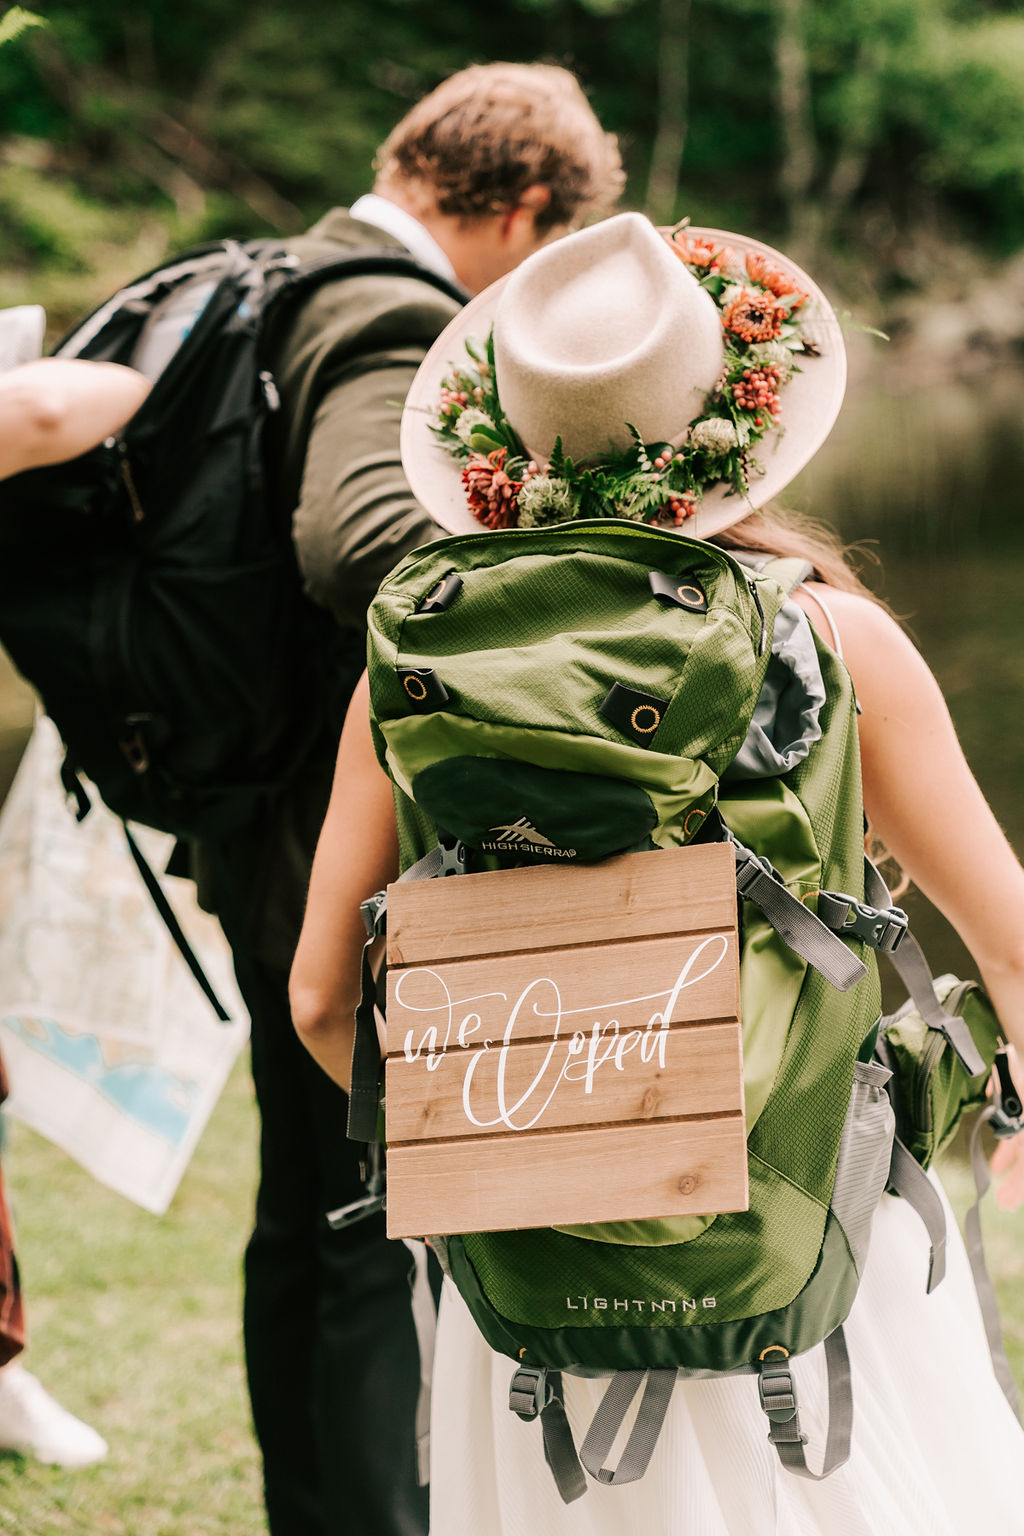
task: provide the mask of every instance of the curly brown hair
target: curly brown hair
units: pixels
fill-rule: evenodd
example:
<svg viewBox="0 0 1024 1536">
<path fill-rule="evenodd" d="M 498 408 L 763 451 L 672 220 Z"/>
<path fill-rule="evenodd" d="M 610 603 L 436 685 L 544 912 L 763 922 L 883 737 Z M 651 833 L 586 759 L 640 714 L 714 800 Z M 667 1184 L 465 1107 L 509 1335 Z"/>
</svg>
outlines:
<svg viewBox="0 0 1024 1536">
<path fill-rule="evenodd" d="M 574 74 L 554 65 L 496 63 L 472 66 L 448 78 L 407 113 L 380 148 L 375 163 L 378 189 L 395 182 L 419 182 L 432 190 L 440 213 L 471 219 L 517 206 L 529 186 L 548 188 L 551 200 L 535 215 L 538 233 L 578 222 L 584 214 L 606 212 L 621 194 L 624 178 L 616 138 L 602 129 Z"/>
</svg>

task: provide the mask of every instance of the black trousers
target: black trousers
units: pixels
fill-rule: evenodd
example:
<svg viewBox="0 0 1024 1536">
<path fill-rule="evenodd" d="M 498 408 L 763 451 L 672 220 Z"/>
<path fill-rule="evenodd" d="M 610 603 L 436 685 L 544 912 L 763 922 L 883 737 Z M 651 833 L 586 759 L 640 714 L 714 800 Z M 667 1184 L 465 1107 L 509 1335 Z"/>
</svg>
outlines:
<svg viewBox="0 0 1024 1536">
<path fill-rule="evenodd" d="M 388 1242 L 380 1214 L 342 1231 L 331 1231 L 324 1213 L 362 1195 L 358 1147 L 346 1139 L 347 1098 L 308 1055 L 292 1029 L 287 1001 L 287 975 L 301 917 L 311 852 L 326 803 L 331 761 L 315 763 L 265 825 L 220 845 L 203 845 L 199 865 L 201 899 L 219 913 L 233 953 L 239 984 L 252 1018 L 252 1069 L 261 1119 L 261 1167 L 255 1224 L 245 1257 L 244 1335 L 248 1381 L 255 1427 L 263 1456 L 266 1505 L 271 1536 L 426 1536 L 428 1493 L 417 1485 L 414 1420 L 419 1387 L 419 1352 L 409 1299 L 413 1260 L 403 1243 Z"/>
</svg>

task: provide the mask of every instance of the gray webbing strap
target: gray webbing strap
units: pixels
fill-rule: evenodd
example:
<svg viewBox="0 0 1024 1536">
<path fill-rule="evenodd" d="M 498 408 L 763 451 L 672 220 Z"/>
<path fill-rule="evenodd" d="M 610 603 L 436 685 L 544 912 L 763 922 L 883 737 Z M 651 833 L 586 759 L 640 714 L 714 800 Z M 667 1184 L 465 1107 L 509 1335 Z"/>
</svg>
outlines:
<svg viewBox="0 0 1024 1536">
<path fill-rule="evenodd" d="M 947 1228 L 944 1208 L 941 1199 L 922 1167 L 898 1137 L 894 1137 L 889 1171 L 888 1186 L 914 1209 L 925 1226 L 930 1244 L 930 1258 L 926 1292 L 930 1294 L 944 1278 L 946 1265 L 946 1250 Z"/>
<path fill-rule="evenodd" d="M 972 1133 L 970 1151 L 977 1198 L 964 1217 L 964 1238 L 991 1355 L 994 1373 L 1015 1415 L 1020 1419 L 1020 1405 L 1016 1387 L 1005 1349 L 996 1298 L 985 1258 L 980 1220 L 980 1204 L 991 1183 L 990 1169 L 982 1144 L 982 1127 L 996 1113 L 990 1105 L 978 1117 Z"/>
<path fill-rule="evenodd" d="M 430 1479 L 430 1422 L 433 1368 L 437 1319 L 437 1311 L 429 1279 L 426 1245 L 421 1241 L 402 1239 L 413 1260 L 413 1267 L 410 1272 L 411 1310 L 418 1345 L 420 1383 L 415 1418 L 415 1431 L 417 1462 L 417 1480 L 420 1487 L 428 1486 Z"/>
<path fill-rule="evenodd" d="M 907 934 L 898 951 L 889 957 L 920 1014 L 930 1028 L 938 1031 L 944 1036 L 969 1076 L 974 1077 L 986 1072 L 986 1066 L 963 1018 L 946 1012 L 936 997 L 933 977 L 922 950 L 913 935 Z"/>
<path fill-rule="evenodd" d="M 540 1416 L 545 1457 L 563 1502 L 569 1504 L 585 1494 L 587 1486 L 563 1402 L 561 1372 L 521 1365 L 514 1372 L 510 1386 L 509 1409 L 528 1422 Z"/>
<path fill-rule="evenodd" d="M 947 1013 L 936 997 L 932 972 L 920 946 L 908 931 L 896 949 L 888 951 L 888 957 L 904 984 L 918 1011 L 928 1026 L 942 1034 L 958 1057 L 968 1075 L 973 1077 L 985 1072 L 985 1064 L 963 1019 Z M 865 859 L 865 892 L 869 902 L 876 907 L 891 906 L 892 900 L 885 882 L 873 863 Z"/>
<path fill-rule="evenodd" d="M 555 1372 L 549 1376 L 549 1397 L 540 1414 L 545 1460 L 552 1473 L 561 1498 L 567 1504 L 575 1501 L 588 1490 L 562 1398 L 561 1373 Z"/>
<path fill-rule="evenodd" d="M 828 1380 L 828 1428 L 822 1470 L 817 1474 L 808 1467 L 804 1451 L 807 1437 L 800 1430 L 796 1386 L 792 1375 L 790 1358 L 779 1349 L 780 1359 L 761 1360 L 759 1364 L 759 1393 L 762 1406 L 770 1422 L 769 1439 L 775 1446 L 783 1465 L 796 1475 L 821 1481 L 846 1462 L 850 1453 L 853 1419 L 853 1404 L 850 1365 L 843 1329 L 839 1327 L 826 1338 L 824 1343 Z"/>
<path fill-rule="evenodd" d="M 444 851 L 438 843 L 423 857 L 404 871 L 399 877 L 399 881 L 407 881 L 433 878 L 441 874 L 443 855 Z"/>
<path fill-rule="evenodd" d="M 735 850 L 737 870 L 737 888 L 742 896 L 754 903 L 789 946 L 840 991 L 847 991 L 867 975 L 866 967 L 834 932 L 781 883 L 771 866 L 728 834 Z"/>
<path fill-rule="evenodd" d="M 583 1466 L 601 1483 L 612 1485 L 624 1484 L 638 1480 L 647 1469 L 663 1424 L 677 1375 L 676 1370 L 621 1371 L 613 1376 L 582 1444 L 579 1455 Z M 646 1383 L 636 1418 L 617 1468 L 608 1468 L 605 1463 L 637 1392 Z"/>
<path fill-rule="evenodd" d="M 404 871 L 399 877 L 399 883 L 416 880 L 431 879 L 465 872 L 468 854 L 466 845 L 456 840 L 449 842 L 440 841 L 423 857 Z"/>
</svg>

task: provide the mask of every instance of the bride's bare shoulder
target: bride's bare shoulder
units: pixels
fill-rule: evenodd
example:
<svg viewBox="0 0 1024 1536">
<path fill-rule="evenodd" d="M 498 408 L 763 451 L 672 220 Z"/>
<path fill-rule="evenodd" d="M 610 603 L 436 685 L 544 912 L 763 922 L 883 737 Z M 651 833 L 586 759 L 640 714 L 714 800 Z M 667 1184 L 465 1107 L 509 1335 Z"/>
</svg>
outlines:
<svg viewBox="0 0 1024 1536">
<path fill-rule="evenodd" d="M 845 591 L 817 582 L 807 582 L 795 591 L 794 598 L 807 614 L 818 635 L 840 653 L 852 676 L 862 705 L 866 707 L 870 699 L 890 707 L 900 696 L 915 697 L 919 704 L 935 689 L 934 679 L 924 660 L 900 625 L 886 609 L 865 595 Z"/>
</svg>

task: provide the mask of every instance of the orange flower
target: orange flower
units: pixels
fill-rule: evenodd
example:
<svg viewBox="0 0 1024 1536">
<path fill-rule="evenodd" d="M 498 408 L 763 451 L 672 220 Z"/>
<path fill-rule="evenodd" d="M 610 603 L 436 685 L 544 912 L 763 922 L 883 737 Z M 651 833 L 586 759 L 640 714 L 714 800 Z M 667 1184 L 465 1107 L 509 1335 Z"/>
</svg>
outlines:
<svg viewBox="0 0 1024 1536">
<path fill-rule="evenodd" d="M 492 530 L 516 526 L 518 514 L 517 497 L 523 482 L 513 480 L 504 470 L 508 449 L 500 447 L 485 456 L 473 453 L 461 474 L 470 508 L 479 521 Z"/>
<path fill-rule="evenodd" d="M 790 305 L 791 309 L 798 308 L 809 296 L 797 287 L 786 274 L 769 266 L 766 258 L 758 253 L 749 252 L 746 256 L 746 269 L 749 276 L 753 281 L 779 298 L 795 295 L 795 301 Z"/>
<path fill-rule="evenodd" d="M 715 271 L 720 269 L 726 254 L 725 247 L 715 246 L 712 242 L 696 237 L 688 237 L 685 230 L 679 230 L 671 238 L 670 243 L 678 256 L 685 264 L 707 271 Z"/>
<path fill-rule="evenodd" d="M 748 343 L 769 341 L 777 338 L 787 317 L 787 309 L 777 304 L 773 294 L 746 289 L 728 305 L 722 317 L 723 328 Z"/>
</svg>

